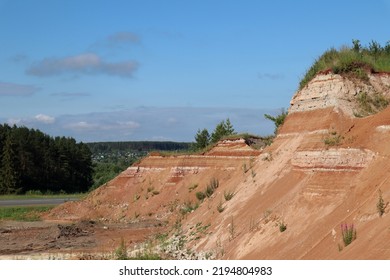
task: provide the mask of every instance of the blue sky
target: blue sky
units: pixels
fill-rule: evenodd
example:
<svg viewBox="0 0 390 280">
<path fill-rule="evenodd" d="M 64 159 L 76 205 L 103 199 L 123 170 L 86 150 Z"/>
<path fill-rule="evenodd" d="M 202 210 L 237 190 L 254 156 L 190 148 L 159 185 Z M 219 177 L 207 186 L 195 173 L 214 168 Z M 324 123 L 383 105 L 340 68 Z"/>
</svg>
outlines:
<svg viewBox="0 0 390 280">
<path fill-rule="evenodd" d="M 388 30 L 390 23 L 390 1 L 348 1 L 336 0 L 320 1 L 237 1 L 204 0 L 161 1 L 142 0 L 112 1 L 0 0 L 0 122 L 37 128 L 53 136 L 61 135 L 70 136 L 84 142 L 99 141 L 155 140 L 192 141 L 197 129 L 207 128 L 211 131 L 222 120 L 229 118 L 237 131 L 263 135 L 273 133 L 273 124 L 263 118 L 264 113 L 276 114 L 282 108 L 287 108 L 301 78 L 312 62 L 328 48 L 351 44 L 352 39 L 360 39 L 363 46 L 374 40 L 384 45 L 390 38 Z"/>
</svg>

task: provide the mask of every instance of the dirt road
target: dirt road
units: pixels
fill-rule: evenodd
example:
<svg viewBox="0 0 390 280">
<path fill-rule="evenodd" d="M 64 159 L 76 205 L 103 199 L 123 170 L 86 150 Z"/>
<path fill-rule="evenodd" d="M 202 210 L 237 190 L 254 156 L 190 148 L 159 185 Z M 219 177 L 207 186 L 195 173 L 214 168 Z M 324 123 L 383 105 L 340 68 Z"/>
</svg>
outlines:
<svg viewBox="0 0 390 280">
<path fill-rule="evenodd" d="M 70 201 L 77 201 L 80 199 L 76 198 L 40 198 L 38 199 L 20 199 L 4 200 L 0 200 L 0 207 L 9 206 L 15 207 L 16 206 L 24 206 L 53 205 L 57 205 Z"/>
</svg>

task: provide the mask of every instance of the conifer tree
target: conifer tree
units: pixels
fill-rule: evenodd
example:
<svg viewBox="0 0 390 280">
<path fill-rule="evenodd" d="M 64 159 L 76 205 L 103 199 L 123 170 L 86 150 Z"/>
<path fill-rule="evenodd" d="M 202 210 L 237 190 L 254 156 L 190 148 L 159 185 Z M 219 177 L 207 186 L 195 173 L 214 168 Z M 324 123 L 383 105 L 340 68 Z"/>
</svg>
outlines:
<svg viewBox="0 0 390 280">
<path fill-rule="evenodd" d="M 225 136 L 234 135 L 235 133 L 234 129 L 229 119 L 229 117 L 226 121 L 222 121 L 218 124 L 217 125 L 211 136 L 211 141 L 212 143 L 216 143 Z"/>
<path fill-rule="evenodd" d="M 210 137 L 209 133 L 207 129 L 203 129 L 201 132 L 200 128 L 195 136 L 195 148 L 196 150 L 200 150 L 203 149 L 209 145 L 210 141 Z"/>
<path fill-rule="evenodd" d="M 8 134 L 5 140 L 4 146 L 3 146 L 1 166 L 2 166 L 0 173 L 0 194 L 12 194 L 18 192 L 18 188 L 19 178 L 15 164 L 15 154 L 11 136 L 12 135 Z"/>
</svg>

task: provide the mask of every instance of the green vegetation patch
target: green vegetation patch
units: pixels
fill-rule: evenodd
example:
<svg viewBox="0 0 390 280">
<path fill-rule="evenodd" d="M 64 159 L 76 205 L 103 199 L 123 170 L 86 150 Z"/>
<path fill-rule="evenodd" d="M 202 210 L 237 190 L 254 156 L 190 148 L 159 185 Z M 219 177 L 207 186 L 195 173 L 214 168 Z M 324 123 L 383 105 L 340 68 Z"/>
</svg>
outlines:
<svg viewBox="0 0 390 280">
<path fill-rule="evenodd" d="M 335 131 L 331 131 L 329 136 L 324 139 L 324 144 L 328 146 L 336 146 L 340 145 L 343 139 L 343 137 Z"/>
<path fill-rule="evenodd" d="M 87 146 L 82 142 L 78 143 L 73 138 L 61 137 L 51 137 L 38 130 L 23 127 L 11 126 L 7 124 L 0 124 L 0 194 L 23 194 L 30 191 L 35 191 L 57 193 L 68 193 L 87 192 L 92 183 L 92 169 L 91 152 Z"/>
<path fill-rule="evenodd" d="M 37 221 L 41 220 L 40 215 L 41 217 L 41 214 L 53 208 L 55 206 L 26 206 L 24 207 L 1 207 L 0 210 L 0 220 L 5 220 L 26 221 Z"/>
<path fill-rule="evenodd" d="M 39 199 L 62 199 L 60 198 L 66 199 L 71 198 L 76 199 L 80 199 L 84 198 L 87 194 L 38 194 L 34 194 L 28 193 L 24 195 L 0 195 L 0 200 L 20 200 Z"/>
<path fill-rule="evenodd" d="M 360 92 L 357 96 L 357 102 L 359 106 L 359 110 L 357 112 L 353 112 L 356 117 L 363 117 L 377 113 L 381 111 L 387 107 L 389 103 L 389 101 L 383 94 L 377 93 L 370 95 L 365 92 Z"/>
<path fill-rule="evenodd" d="M 357 232 L 353 224 L 349 225 L 345 223 L 346 224 L 342 224 L 341 227 L 342 236 L 344 244 L 345 247 L 352 243 L 356 238 L 357 236 Z"/>
<path fill-rule="evenodd" d="M 276 135 L 278 131 L 278 130 L 283 124 L 288 114 L 288 112 L 283 109 L 282 109 L 280 114 L 276 116 L 272 116 L 268 114 L 264 114 L 264 116 L 265 118 L 274 122 L 275 126 L 274 134 Z M 271 140 L 272 142 L 272 139 Z"/>
<path fill-rule="evenodd" d="M 364 80 L 368 79 L 367 72 L 390 72 L 390 40 L 383 48 L 377 41 L 371 41 L 367 47 L 363 47 L 358 40 L 352 40 L 353 46 L 351 47 L 345 46 L 339 49 L 332 48 L 324 52 L 313 64 L 306 72 L 299 85 L 299 89 L 301 89 L 307 85 L 319 72 L 331 72 L 337 74 L 346 75 Z"/>
</svg>

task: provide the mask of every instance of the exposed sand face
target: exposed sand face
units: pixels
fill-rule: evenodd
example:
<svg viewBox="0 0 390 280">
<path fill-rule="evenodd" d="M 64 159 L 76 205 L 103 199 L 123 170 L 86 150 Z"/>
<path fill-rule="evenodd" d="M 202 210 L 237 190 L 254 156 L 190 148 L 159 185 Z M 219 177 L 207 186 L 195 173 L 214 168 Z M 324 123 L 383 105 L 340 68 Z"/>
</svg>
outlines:
<svg viewBox="0 0 390 280">
<path fill-rule="evenodd" d="M 147 157 L 92 193 L 84 201 L 67 203 L 53 210 L 45 219 L 74 221 L 87 220 L 124 224 L 134 223 L 138 221 L 153 220 L 165 224 L 161 231 L 171 231 L 179 220 L 182 235 L 186 237 L 186 247 L 199 252 L 213 252 L 213 257 L 225 259 L 390 259 L 390 218 L 388 206 L 381 218 L 377 212 L 378 190 L 382 191 L 384 202 L 390 201 L 390 108 L 370 117 L 356 118 L 354 114 L 358 108 L 354 96 L 363 90 L 369 93 L 381 92 L 389 96 L 390 75 L 370 74 L 369 83 L 362 83 L 335 75 L 329 74 L 318 76 L 293 97 L 287 118 L 273 144 L 262 150 L 254 150 L 241 139 L 222 142 L 205 155 L 164 157 L 157 155 Z M 357 231 L 357 238 L 348 247 L 344 246 L 341 235 L 341 223 L 353 224 Z M 218 179 L 219 185 L 212 195 L 200 203 L 194 193 L 204 190 L 212 178 Z M 181 213 L 184 206 L 198 203 L 199 207 L 187 213 Z M 231 200 L 226 201 L 225 194 L 231 192 L 235 193 Z M 279 228 L 282 223 L 287 229 L 282 233 Z M 138 237 L 147 238 L 148 233 L 144 232 Z"/>
</svg>

